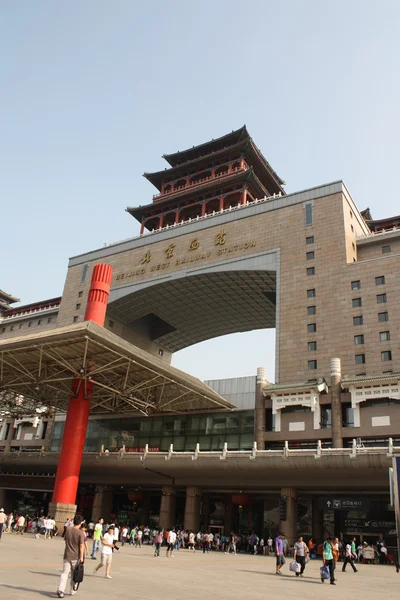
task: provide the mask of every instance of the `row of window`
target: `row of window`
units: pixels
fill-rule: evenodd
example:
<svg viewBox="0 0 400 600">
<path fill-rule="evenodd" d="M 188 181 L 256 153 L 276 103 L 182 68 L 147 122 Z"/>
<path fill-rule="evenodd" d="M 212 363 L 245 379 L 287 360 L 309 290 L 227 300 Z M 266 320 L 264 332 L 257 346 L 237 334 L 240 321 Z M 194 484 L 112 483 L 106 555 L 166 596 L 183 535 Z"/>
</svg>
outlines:
<svg viewBox="0 0 400 600">
<path fill-rule="evenodd" d="M 385 351 L 381 351 L 381 360 L 384 362 L 391 361 L 392 359 L 392 352 L 389 350 Z M 364 364 L 366 363 L 366 359 L 365 354 L 356 354 L 355 357 L 355 364 Z"/>
<path fill-rule="evenodd" d="M 376 286 L 385 285 L 385 276 L 379 276 L 375 277 L 375 284 Z M 352 290 L 356 290 L 361 289 L 361 281 L 359 280 L 355 280 L 351 282 L 351 288 Z"/>
<path fill-rule="evenodd" d="M 382 342 L 389 341 L 390 339 L 390 332 L 388 331 L 383 331 L 379 333 L 381 343 Z M 354 336 L 354 341 L 355 345 L 363 345 L 364 343 L 364 334 L 360 334 L 362 335 L 358 335 Z"/>
<path fill-rule="evenodd" d="M 39 326 L 43 324 L 48 324 L 52 322 L 52 317 L 48 317 L 46 321 L 46 319 L 39 319 L 36 321 L 29 321 L 27 324 L 28 329 L 34 325 Z M 11 325 L 7 328 L 6 326 L 2 327 L 1 333 L 5 333 L 8 329 L 9 331 L 20 330 L 23 328 L 23 323 L 19 323 L 18 326 L 15 324 Z"/>
<path fill-rule="evenodd" d="M 383 294 L 379 294 L 376 296 L 378 305 L 379 304 L 384 303 L 387 303 L 387 295 L 388 294 L 384 293 Z M 361 307 L 362 305 L 362 297 L 352 298 L 352 306 L 355 307 Z"/>
<path fill-rule="evenodd" d="M 381 322 L 385 322 L 389 321 L 389 316 L 387 311 L 383 312 L 378 313 L 378 321 Z M 354 317 L 353 318 L 353 325 L 356 326 L 360 326 L 364 323 L 362 314 L 358 316 Z"/>
</svg>

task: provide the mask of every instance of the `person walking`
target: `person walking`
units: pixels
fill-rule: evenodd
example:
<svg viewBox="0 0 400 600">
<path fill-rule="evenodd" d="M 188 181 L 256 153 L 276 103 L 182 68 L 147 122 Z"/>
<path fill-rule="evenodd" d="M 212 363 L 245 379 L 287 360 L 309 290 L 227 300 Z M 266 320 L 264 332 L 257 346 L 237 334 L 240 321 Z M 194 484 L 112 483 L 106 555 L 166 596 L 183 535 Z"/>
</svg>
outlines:
<svg viewBox="0 0 400 600">
<path fill-rule="evenodd" d="M 107 531 L 107 532 L 103 537 L 101 541 L 102 546 L 101 555 L 101 561 L 99 565 L 94 569 L 93 575 L 96 575 L 99 569 L 105 566 L 106 570 L 105 575 L 106 578 L 111 579 L 110 572 L 112 557 L 113 548 L 115 547 L 114 538 L 114 527 L 110 526 Z"/>
<path fill-rule="evenodd" d="M 334 578 L 335 564 L 332 549 L 332 540 L 329 536 L 325 541 L 323 545 L 323 555 L 324 565 L 328 566 L 330 577 L 330 584 L 335 586 L 335 576 Z M 321 581 L 324 582 L 324 580 L 321 576 Z"/>
<path fill-rule="evenodd" d="M 11 533 L 12 531 L 12 527 L 14 520 L 14 516 L 12 512 L 10 512 L 7 518 L 6 531 L 7 533 Z"/>
<path fill-rule="evenodd" d="M 163 540 L 163 534 L 162 530 L 158 530 L 160 531 L 157 531 L 154 537 L 154 547 L 155 545 L 154 557 L 159 557 L 160 555 L 160 550 Z"/>
<path fill-rule="evenodd" d="M 73 582 L 73 572 L 76 565 L 79 561 L 82 563 L 84 562 L 84 533 L 81 529 L 82 517 L 79 515 L 75 515 L 73 523 L 73 527 L 68 530 L 65 535 L 65 549 L 63 559 L 63 570 L 61 574 L 58 586 L 57 593 L 58 598 L 64 598 L 64 593 L 69 575 L 71 580 L 70 585 L 70 591 L 71 595 L 75 595 L 76 593 Z"/>
<path fill-rule="evenodd" d="M 278 536 L 275 539 L 275 543 L 276 565 L 276 574 L 281 575 L 281 569 L 282 567 L 285 563 L 284 553 L 283 540 L 285 537 L 284 533 L 280 532 Z"/>
<path fill-rule="evenodd" d="M 124 546 L 128 537 L 129 531 L 127 525 L 123 525 L 121 531 L 121 545 Z"/>
<path fill-rule="evenodd" d="M 306 544 L 303 540 L 303 536 L 299 536 L 297 541 L 294 545 L 294 559 L 299 565 L 300 563 L 301 568 L 299 573 L 296 572 L 296 576 L 303 577 L 304 572 L 306 563 L 306 558 L 309 552 L 308 548 Z"/>
<path fill-rule="evenodd" d="M 203 554 L 206 553 L 208 554 L 209 553 L 210 545 L 209 534 L 207 533 L 205 533 L 203 539 Z"/>
<path fill-rule="evenodd" d="M 23 535 L 25 528 L 25 523 L 26 521 L 24 516 L 22 515 L 20 515 L 17 520 L 17 535 L 19 534 Z"/>
<path fill-rule="evenodd" d="M 189 532 L 188 541 L 188 550 L 191 551 L 195 552 L 195 535 L 192 530 Z"/>
<path fill-rule="evenodd" d="M 3 528 L 5 529 L 5 526 L 7 521 L 7 517 L 5 513 L 3 508 L 1 508 L 0 511 L 0 542 L 2 538 Z"/>
<path fill-rule="evenodd" d="M 167 547 L 166 556 L 172 557 L 173 553 L 174 545 L 176 541 L 176 534 L 175 529 L 173 529 L 168 532 L 167 543 Z"/>
<path fill-rule="evenodd" d="M 101 545 L 101 541 L 103 537 L 103 525 L 104 521 L 103 518 L 99 518 L 99 519 L 94 529 L 93 540 L 92 550 L 91 557 L 92 560 L 96 560 L 96 555 L 97 553 L 100 549 Z"/>
<path fill-rule="evenodd" d="M 352 544 L 353 543 L 349 542 L 346 544 L 345 551 L 345 555 L 344 562 L 342 568 L 342 572 L 345 572 L 347 564 L 349 564 L 352 568 L 354 573 L 358 572 L 358 571 L 355 566 L 353 560 Z"/>
</svg>

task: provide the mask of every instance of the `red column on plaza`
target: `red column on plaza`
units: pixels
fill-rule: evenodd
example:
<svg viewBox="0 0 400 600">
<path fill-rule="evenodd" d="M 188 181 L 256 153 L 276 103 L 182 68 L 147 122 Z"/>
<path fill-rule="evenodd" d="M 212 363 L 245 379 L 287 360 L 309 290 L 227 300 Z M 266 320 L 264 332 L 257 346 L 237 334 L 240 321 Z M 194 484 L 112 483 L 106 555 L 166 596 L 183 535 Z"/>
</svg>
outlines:
<svg viewBox="0 0 400 600">
<path fill-rule="evenodd" d="M 82 379 L 75 379 L 72 386 L 72 394 L 69 402 L 63 437 L 52 500 L 53 512 L 57 512 L 60 520 L 62 520 L 64 511 L 60 505 L 65 505 L 65 512 L 70 512 L 75 504 L 85 440 L 90 408 L 91 393 L 93 386 L 93 382 Z M 92 321 L 100 326 L 104 325 L 105 317 L 112 277 L 112 267 L 105 264 L 96 264 L 93 269 L 92 277 L 84 319 L 86 321 Z"/>
</svg>

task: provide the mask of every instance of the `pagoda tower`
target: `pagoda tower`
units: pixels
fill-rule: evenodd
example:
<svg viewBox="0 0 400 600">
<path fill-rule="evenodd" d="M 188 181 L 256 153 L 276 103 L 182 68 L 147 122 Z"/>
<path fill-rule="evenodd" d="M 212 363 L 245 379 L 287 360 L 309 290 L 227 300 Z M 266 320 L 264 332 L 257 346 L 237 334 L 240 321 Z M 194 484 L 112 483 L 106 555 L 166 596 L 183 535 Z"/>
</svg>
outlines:
<svg viewBox="0 0 400 600">
<path fill-rule="evenodd" d="M 146 230 L 151 231 L 214 214 L 230 208 L 244 205 L 257 199 L 285 194 L 283 187 L 284 183 L 272 168 L 254 143 L 245 126 L 219 138 L 183 151 L 163 156 L 171 167 L 164 170 L 143 175 L 160 191 L 154 195 L 152 204 L 127 209 L 127 211 L 141 223 L 140 235 Z"/>
</svg>

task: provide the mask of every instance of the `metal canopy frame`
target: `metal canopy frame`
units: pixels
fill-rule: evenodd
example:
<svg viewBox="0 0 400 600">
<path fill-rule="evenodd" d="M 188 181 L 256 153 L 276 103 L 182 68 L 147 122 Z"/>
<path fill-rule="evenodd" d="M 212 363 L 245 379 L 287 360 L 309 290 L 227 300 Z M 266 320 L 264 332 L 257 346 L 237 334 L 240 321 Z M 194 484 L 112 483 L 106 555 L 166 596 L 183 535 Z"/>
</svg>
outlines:
<svg viewBox="0 0 400 600">
<path fill-rule="evenodd" d="M 66 411 L 71 394 L 73 380 L 78 380 L 78 390 L 84 385 L 86 398 L 91 388 L 91 413 L 126 413 L 139 412 L 146 415 L 165 412 L 188 413 L 192 411 L 232 409 L 236 408 L 201 381 L 171 366 L 92 322 L 85 322 L 41 333 L 0 342 L 0 415 L 43 414 L 50 411 Z"/>
</svg>

